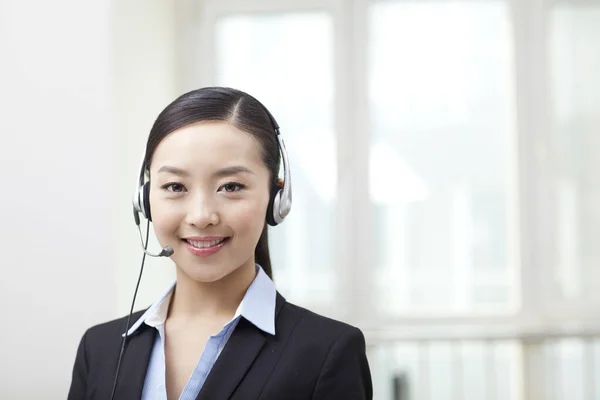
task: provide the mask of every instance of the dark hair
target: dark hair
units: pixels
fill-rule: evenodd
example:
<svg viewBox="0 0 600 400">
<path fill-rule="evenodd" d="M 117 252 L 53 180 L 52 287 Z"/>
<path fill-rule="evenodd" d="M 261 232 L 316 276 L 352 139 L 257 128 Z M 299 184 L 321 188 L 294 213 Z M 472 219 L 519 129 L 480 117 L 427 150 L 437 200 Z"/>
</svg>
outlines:
<svg viewBox="0 0 600 400">
<path fill-rule="evenodd" d="M 166 107 L 158 116 L 149 134 L 144 161 L 144 168 L 148 168 L 152 161 L 153 154 L 161 141 L 169 134 L 188 125 L 201 121 L 227 121 L 237 128 L 252 135 L 260 143 L 263 161 L 270 173 L 271 188 L 276 184 L 280 163 L 280 155 L 278 142 L 273 124 L 266 109 L 258 100 L 244 92 L 235 89 L 223 87 L 206 87 L 183 94 Z M 267 275 L 272 279 L 272 270 L 268 243 L 267 224 L 265 219 L 265 224 L 259 240 L 255 249 L 255 262 L 261 265 Z"/>
</svg>

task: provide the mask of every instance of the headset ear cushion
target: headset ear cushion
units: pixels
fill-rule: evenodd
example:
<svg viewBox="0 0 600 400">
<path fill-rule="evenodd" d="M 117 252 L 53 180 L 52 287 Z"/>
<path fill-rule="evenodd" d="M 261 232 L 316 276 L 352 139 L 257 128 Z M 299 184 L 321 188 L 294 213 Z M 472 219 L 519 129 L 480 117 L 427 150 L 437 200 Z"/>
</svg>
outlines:
<svg viewBox="0 0 600 400">
<path fill-rule="evenodd" d="M 275 221 L 274 215 L 275 212 L 279 212 L 279 210 L 275 210 L 274 207 L 275 198 L 280 194 L 281 189 L 278 185 L 274 184 L 271 186 L 271 190 L 269 202 L 267 210 L 266 218 L 268 225 L 275 226 L 279 224 Z"/>
<path fill-rule="evenodd" d="M 146 182 L 143 187 L 142 194 L 143 207 L 144 215 L 147 219 L 148 221 L 152 221 L 150 207 L 150 197 L 149 199 L 150 191 L 150 182 Z"/>
</svg>

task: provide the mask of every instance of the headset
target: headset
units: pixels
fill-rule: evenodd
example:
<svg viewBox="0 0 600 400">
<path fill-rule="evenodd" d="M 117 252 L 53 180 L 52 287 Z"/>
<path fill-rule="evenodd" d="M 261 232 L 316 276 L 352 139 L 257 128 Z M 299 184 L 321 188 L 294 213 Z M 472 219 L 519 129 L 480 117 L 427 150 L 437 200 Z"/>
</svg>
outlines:
<svg viewBox="0 0 600 400">
<path fill-rule="evenodd" d="M 153 257 L 169 257 L 175 252 L 171 246 L 166 246 L 158 253 L 152 253 L 147 250 L 150 224 L 152 220 L 150 209 L 150 184 L 149 167 L 143 155 L 133 200 L 133 216 L 140 238 L 143 253 L 141 266 L 129 314 L 127 320 L 123 337 L 110 399 L 113 400 L 116 391 L 121 363 L 127 340 L 130 321 L 143 271 L 146 255 Z M 283 164 L 284 174 L 283 180 L 276 178 L 272 183 L 270 189 L 270 197 L 266 215 L 266 221 L 270 226 L 275 226 L 283 222 L 291 210 L 292 200 L 291 175 L 287 151 L 278 125 L 275 119 L 268 109 L 254 97 L 247 95 L 258 103 L 269 119 L 277 140 L 279 150 Z M 147 220 L 146 231 L 146 240 L 142 237 L 140 214 Z"/>
<path fill-rule="evenodd" d="M 271 185 L 271 193 L 266 217 L 268 225 L 275 226 L 282 222 L 289 213 L 291 209 L 292 200 L 291 183 L 291 175 L 287 153 L 283 139 L 278 125 L 271 113 L 261 103 L 261 106 L 268 116 L 276 136 L 280 153 L 282 158 L 284 170 L 284 178 L 283 183 L 279 180 Z M 145 163 L 145 157 L 143 159 L 133 200 L 134 219 L 139 228 L 139 214 L 141 213 L 148 221 L 152 221 L 150 209 L 150 200 L 149 195 L 150 189 L 149 172 L 148 167 Z"/>
</svg>

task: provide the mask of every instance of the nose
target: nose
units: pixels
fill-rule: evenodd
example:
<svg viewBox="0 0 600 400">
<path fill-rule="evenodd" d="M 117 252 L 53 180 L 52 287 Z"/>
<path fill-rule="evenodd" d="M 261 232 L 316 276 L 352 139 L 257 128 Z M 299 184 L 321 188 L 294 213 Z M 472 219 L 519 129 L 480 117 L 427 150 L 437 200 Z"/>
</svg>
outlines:
<svg viewBox="0 0 600 400">
<path fill-rule="evenodd" d="M 189 196 L 188 200 L 186 216 L 186 223 L 193 225 L 199 228 L 204 228 L 210 225 L 217 225 L 219 222 L 219 214 L 214 200 L 209 197 L 211 196 L 204 196 L 199 194 L 195 196 Z"/>
</svg>

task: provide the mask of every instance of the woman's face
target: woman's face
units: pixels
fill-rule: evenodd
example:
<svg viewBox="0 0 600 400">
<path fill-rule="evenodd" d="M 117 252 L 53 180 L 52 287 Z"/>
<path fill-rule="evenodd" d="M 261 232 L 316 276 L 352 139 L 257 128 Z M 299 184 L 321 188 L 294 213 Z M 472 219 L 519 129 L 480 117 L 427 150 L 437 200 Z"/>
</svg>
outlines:
<svg viewBox="0 0 600 400">
<path fill-rule="evenodd" d="M 150 168 L 150 201 L 153 224 L 159 242 L 163 247 L 169 245 L 175 250 L 171 257 L 181 271 L 197 282 L 215 282 L 245 266 L 250 268 L 254 267 L 254 251 L 264 226 L 269 197 L 269 172 L 262 161 L 260 144 L 249 134 L 238 129 L 229 123 L 220 121 L 204 121 L 181 128 L 165 137 L 155 150 Z"/>
</svg>

